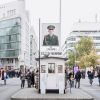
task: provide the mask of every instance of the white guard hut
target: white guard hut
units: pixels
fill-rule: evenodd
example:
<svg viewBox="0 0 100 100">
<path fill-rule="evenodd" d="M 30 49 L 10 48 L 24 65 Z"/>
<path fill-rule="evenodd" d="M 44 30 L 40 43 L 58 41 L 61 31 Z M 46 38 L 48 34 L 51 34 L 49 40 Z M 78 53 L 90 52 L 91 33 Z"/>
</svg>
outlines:
<svg viewBox="0 0 100 100">
<path fill-rule="evenodd" d="M 64 94 L 65 90 L 65 58 L 57 57 L 42 57 L 44 58 L 40 58 L 40 93 L 43 94 L 50 92 L 56 92 L 60 94 Z"/>
</svg>

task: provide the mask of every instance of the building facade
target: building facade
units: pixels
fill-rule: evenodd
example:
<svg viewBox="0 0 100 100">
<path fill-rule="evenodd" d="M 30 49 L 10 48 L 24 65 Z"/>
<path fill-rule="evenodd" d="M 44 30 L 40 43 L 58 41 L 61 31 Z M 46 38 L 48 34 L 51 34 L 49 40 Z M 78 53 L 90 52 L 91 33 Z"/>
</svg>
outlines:
<svg viewBox="0 0 100 100">
<path fill-rule="evenodd" d="M 75 44 L 79 41 L 81 37 L 88 36 L 92 38 L 93 38 L 94 45 L 96 49 L 97 54 L 100 55 L 100 23 L 98 22 L 78 22 L 80 23 L 75 23 L 73 27 L 72 31 L 66 39 L 66 46 L 65 50 L 66 48 L 66 53 L 69 51 L 74 49 Z"/>
<path fill-rule="evenodd" d="M 4 68 L 5 66 L 6 68 L 11 70 L 12 69 L 16 69 L 20 68 L 20 66 L 30 67 L 30 34 L 29 29 L 30 27 L 29 22 L 29 18 L 28 13 L 25 9 L 25 1 L 23 0 L 20 0 L 12 2 L 6 4 L 0 5 L 0 62 Z"/>
<path fill-rule="evenodd" d="M 36 35 L 34 31 L 33 27 L 30 28 L 30 34 L 31 32 L 30 37 L 30 66 L 32 69 L 36 69 L 37 67 L 37 62 L 35 58 L 37 57 L 38 52 L 37 39 Z"/>
</svg>

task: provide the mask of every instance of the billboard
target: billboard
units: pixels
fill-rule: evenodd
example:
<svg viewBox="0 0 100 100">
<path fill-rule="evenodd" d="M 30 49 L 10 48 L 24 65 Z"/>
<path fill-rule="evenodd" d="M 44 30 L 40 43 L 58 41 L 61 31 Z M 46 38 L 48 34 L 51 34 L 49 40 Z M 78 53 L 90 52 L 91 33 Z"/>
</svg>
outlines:
<svg viewBox="0 0 100 100">
<path fill-rule="evenodd" d="M 60 44 L 60 36 L 61 38 L 60 34 L 61 30 L 60 27 L 60 23 L 43 23 L 42 26 L 42 46 L 59 46 Z"/>
</svg>

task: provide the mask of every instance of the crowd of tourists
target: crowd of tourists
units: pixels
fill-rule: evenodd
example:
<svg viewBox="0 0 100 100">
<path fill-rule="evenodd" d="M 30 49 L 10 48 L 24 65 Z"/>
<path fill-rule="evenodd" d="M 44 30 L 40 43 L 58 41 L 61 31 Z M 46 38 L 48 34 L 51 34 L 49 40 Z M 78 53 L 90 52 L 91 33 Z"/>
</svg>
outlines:
<svg viewBox="0 0 100 100">
<path fill-rule="evenodd" d="M 71 87 L 75 87 L 76 89 L 76 87 L 80 88 L 80 82 L 81 78 L 85 79 L 86 73 L 83 71 L 78 70 L 75 74 L 73 71 L 68 72 L 67 70 L 65 71 L 66 75 L 65 73 L 66 77 L 66 85 L 67 87 L 67 82 L 69 82 L 71 86 Z M 92 85 L 93 83 L 93 79 L 96 77 L 97 78 L 98 78 L 98 83 L 100 87 L 100 70 L 97 71 L 99 72 L 97 72 L 95 77 L 95 71 L 96 70 L 91 70 L 93 71 L 87 71 L 88 78 L 89 80 L 89 84 Z"/>
<path fill-rule="evenodd" d="M 12 75 L 15 75 L 13 77 L 15 77 L 20 78 L 21 82 L 21 88 L 24 88 L 25 84 L 26 81 L 27 85 L 28 88 L 33 87 L 38 88 L 38 77 L 39 73 L 38 72 L 38 68 L 35 72 L 35 70 L 31 71 L 28 69 L 27 71 L 23 72 L 20 70 L 21 71 L 16 71 L 16 73 Z M 13 78 L 11 77 L 9 77 L 8 71 L 4 70 L 2 70 L 0 75 L 2 75 L 0 77 L 2 78 L 0 79 L 4 81 L 4 85 L 6 85 L 8 77 L 9 78 Z"/>
<path fill-rule="evenodd" d="M 66 85 L 65 83 L 66 87 L 67 85 L 68 80 L 69 82 L 71 86 L 71 87 L 80 88 L 80 82 L 81 78 L 85 79 L 86 74 L 88 75 L 89 83 L 91 86 L 93 84 L 93 80 L 96 76 L 98 79 L 98 83 L 100 87 L 100 71 L 99 69 L 96 75 L 95 74 L 95 70 L 89 71 L 87 71 L 87 73 L 85 71 L 81 71 L 80 68 L 76 73 L 72 72 L 74 71 L 72 70 L 68 72 L 69 71 L 65 70 L 65 74 L 66 78 L 65 76 L 66 81 Z M 38 89 L 39 74 L 38 68 L 35 72 L 35 70 L 32 71 L 28 70 L 24 72 L 19 71 L 19 72 L 16 73 L 16 77 L 20 78 L 18 77 L 20 77 L 21 83 L 21 88 L 24 88 L 25 84 L 25 81 L 27 83 L 27 87 L 29 88 L 34 87 Z M 9 77 L 7 72 L 4 70 L 3 69 L 1 76 L 1 80 L 4 80 L 4 84 L 6 85 L 6 79 Z"/>
<path fill-rule="evenodd" d="M 25 79 L 27 82 L 27 87 L 29 88 L 33 87 L 38 88 L 37 86 L 38 82 L 37 84 L 37 79 L 38 75 L 37 77 L 38 73 L 38 69 L 36 72 L 34 71 L 31 72 L 30 70 L 26 71 L 25 73 L 23 72 L 21 72 L 20 76 L 21 84 L 21 88 L 24 88 L 25 84 Z"/>
<path fill-rule="evenodd" d="M 97 77 L 98 79 L 99 87 L 100 85 L 100 70 L 98 71 L 96 76 L 95 75 L 95 71 L 94 70 L 92 71 L 87 71 L 88 78 L 89 80 L 89 82 L 92 86 L 93 80 L 94 78 Z"/>
</svg>

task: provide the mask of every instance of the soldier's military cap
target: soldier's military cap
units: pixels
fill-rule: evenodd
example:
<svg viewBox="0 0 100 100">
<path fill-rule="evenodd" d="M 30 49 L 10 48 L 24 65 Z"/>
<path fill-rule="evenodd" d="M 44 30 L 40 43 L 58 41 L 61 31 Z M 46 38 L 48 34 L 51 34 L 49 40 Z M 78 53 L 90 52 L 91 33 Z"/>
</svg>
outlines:
<svg viewBox="0 0 100 100">
<path fill-rule="evenodd" d="M 50 25 L 46 28 L 49 30 L 51 30 L 55 29 L 55 26 L 54 25 Z"/>
</svg>

